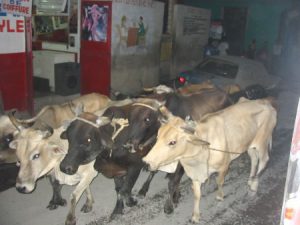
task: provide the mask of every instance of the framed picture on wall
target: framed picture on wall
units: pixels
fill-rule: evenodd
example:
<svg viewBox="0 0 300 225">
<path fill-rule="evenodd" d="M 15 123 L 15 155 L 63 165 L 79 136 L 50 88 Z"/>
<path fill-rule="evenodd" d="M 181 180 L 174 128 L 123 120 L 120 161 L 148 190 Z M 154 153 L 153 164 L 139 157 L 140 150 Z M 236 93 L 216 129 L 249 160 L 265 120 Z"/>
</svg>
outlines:
<svg viewBox="0 0 300 225">
<path fill-rule="evenodd" d="M 107 33 L 108 11 L 108 7 L 104 6 L 100 3 L 94 2 L 96 3 L 83 3 L 82 10 L 82 27 L 81 31 L 82 35 L 81 36 L 83 40 L 102 42 L 106 42 L 107 38 Z"/>
</svg>

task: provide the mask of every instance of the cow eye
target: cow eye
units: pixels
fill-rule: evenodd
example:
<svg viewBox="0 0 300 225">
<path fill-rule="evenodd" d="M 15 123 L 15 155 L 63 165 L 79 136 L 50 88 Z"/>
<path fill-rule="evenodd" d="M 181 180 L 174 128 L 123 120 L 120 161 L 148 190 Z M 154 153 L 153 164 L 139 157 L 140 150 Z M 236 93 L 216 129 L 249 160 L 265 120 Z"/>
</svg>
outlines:
<svg viewBox="0 0 300 225">
<path fill-rule="evenodd" d="M 9 134 L 11 135 L 7 135 L 5 138 L 6 143 L 10 143 L 13 139 L 13 135 Z"/>
<path fill-rule="evenodd" d="M 32 160 L 38 159 L 40 156 L 40 154 L 38 153 L 34 155 L 33 154 Z"/>
<path fill-rule="evenodd" d="M 145 123 L 148 124 L 150 123 L 150 118 L 148 117 L 144 119 Z"/>
<path fill-rule="evenodd" d="M 169 144 L 171 146 L 175 145 L 176 143 L 176 141 L 170 141 Z"/>
</svg>

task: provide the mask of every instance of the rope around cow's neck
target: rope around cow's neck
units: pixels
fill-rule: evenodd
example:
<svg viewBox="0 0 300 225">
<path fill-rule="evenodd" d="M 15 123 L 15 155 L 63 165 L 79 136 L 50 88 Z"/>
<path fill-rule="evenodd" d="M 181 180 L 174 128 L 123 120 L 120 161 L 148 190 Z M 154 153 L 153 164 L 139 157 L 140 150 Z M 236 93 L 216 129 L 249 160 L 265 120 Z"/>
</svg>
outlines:
<svg viewBox="0 0 300 225">
<path fill-rule="evenodd" d="M 125 127 L 129 126 L 129 124 L 128 119 L 119 118 L 115 118 L 112 120 L 112 124 L 114 127 L 114 132 L 112 138 L 113 142 L 114 140 L 118 135 Z M 117 125 L 121 126 L 119 127 L 120 128 L 116 130 L 115 127 Z"/>
</svg>

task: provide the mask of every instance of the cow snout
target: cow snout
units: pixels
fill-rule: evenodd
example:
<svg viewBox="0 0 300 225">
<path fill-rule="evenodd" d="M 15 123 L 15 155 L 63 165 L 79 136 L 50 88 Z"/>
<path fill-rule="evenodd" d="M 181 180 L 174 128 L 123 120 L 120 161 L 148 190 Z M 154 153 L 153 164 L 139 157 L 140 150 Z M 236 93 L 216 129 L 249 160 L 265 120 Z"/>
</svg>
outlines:
<svg viewBox="0 0 300 225">
<path fill-rule="evenodd" d="M 27 190 L 25 186 L 19 186 L 15 188 L 17 189 L 17 191 L 21 193 L 27 193 L 27 191 L 25 190 Z"/>
<path fill-rule="evenodd" d="M 73 166 L 69 165 L 64 166 L 62 163 L 60 166 L 60 170 L 65 173 L 69 175 L 72 175 L 76 173 L 76 170 Z"/>
<path fill-rule="evenodd" d="M 150 160 L 148 160 L 144 158 L 143 157 L 143 162 L 144 162 L 146 166 L 145 166 L 147 170 L 152 171 L 156 170 L 156 166 L 154 166 L 154 163 L 149 161 Z"/>
<path fill-rule="evenodd" d="M 34 190 L 34 186 L 30 185 L 26 186 L 27 185 L 18 184 L 17 182 L 16 187 L 17 191 L 21 193 L 26 194 L 30 193 Z"/>
</svg>

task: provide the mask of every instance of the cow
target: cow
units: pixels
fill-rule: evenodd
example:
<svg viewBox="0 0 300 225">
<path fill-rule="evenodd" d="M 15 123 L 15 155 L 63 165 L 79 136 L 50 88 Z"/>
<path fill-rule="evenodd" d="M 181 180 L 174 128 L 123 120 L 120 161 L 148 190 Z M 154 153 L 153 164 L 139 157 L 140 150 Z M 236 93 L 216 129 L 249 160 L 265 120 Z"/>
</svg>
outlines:
<svg viewBox="0 0 300 225">
<path fill-rule="evenodd" d="M 83 95 L 70 101 L 64 103 L 59 105 L 49 105 L 45 106 L 38 112 L 36 116 L 28 119 L 17 119 L 17 125 L 12 123 L 15 119 L 11 120 L 9 115 L 13 112 L 9 112 L 8 114 L 0 116 L 0 144 L 1 148 L 0 153 L 0 163 L 11 163 L 16 162 L 16 158 L 14 150 L 8 148 L 9 143 L 13 140 L 14 135 L 18 134 L 18 126 L 26 127 L 30 127 L 33 123 L 45 123 L 54 128 L 60 127 L 65 120 L 75 117 L 75 110 L 77 106 L 82 105 L 84 110 L 90 112 L 94 112 L 103 108 L 107 106 L 110 100 L 107 96 L 96 93 L 90 93 L 92 94 Z"/>
<path fill-rule="evenodd" d="M 178 89 L 173 89 L 165 85 L 160 85 L 150 88 L 143 88 L 144 93 L 140 94 L 146 96 L 150 94 L 160 94 L 173 93 L 177 93 L 183 95 L 187 95 L 195 93 L 204 89 L 207 89 L 216 88 L 216 86 L 211 80 L 207 80 L 198 84 L 190 84 L 177 88 Z M 229 94 L 230 94 L 241 91 L 241 89 L 239 85 L 235 84 L 229 84 L 221 87 L 220 88 L 222 89 Z"/>
<path fill-rule="evenodd" d="M 61 170 L 68 174 L 72 174 L 76 172 L 79 165 L 87 163 L 96 158 L 95 168 L 104 175 L 108 177 L 114 177 L 118 199 L 115 207 L 111 215 L 111 219 L 123 212 L 123 203 L 125 199 L 127 205 L 131 206 L 137 203 L 131 197 L 131 190 L 141 170 L 145 166 L 141 158 L 147 154 L 151 147 L 153 136 L 158 130 L 160 123 L 157 118 L 157 109 L 165 102 L 160 102 L 154 99 L 142 98 L 140 99 L 135 99 L 134 103 L 119 107 L 109 107 L 101 117 L 89 113 L 85 113 L 71 122 L 66 131 L 62 133 L 61 138 L 69 140 L 69 147 L 67 155 L 61 163 Z M 189 96 L 184 96 L 185 101 L 181 101 L 177 94 L 174 94 L 174 104 L 178 109 L 178 104 L 182 104 L 183 110 L 180 114 L 184 116 L 196 110 L 200 102 L 206 102 L 202 107 L 202 113 L 214 111 L 224 107 L 228 102 L 227 94 L 223 91 L 218 89 L 210 89 L 204 92 Z M 100 125 L 101 120 L 106 120 L 103 118 L 107 118 L 112 122 L 121 118 L 129 120 L 129 124 L 125 126 L 122 130 L 115 135 L 121 125 L 114 125 L 110 122 Z M 104 165 L 118 166 L 120 174 L 112 176 L 105 175 L 105 171 L 99 166 Z M 143 134 L 143 138 L 137 143 L 129 140 L 135 136 L 132 132 L 136 129 L 149 132 L 149 136 Z M 139 193 L 143 195 L 147 192 L 153 174 L 152 174 Z M 143 117 L 140 123 L 132 127 L 136 117 Z M 138 109 L 149 108 L 149 111 L 139 114 Z M 128 143 L 135 145 L 133 150 L 126 147 Z M 143 149 L 138 148 L 141 142 L 143 145 Z M 200 109 L 195 113 L 193 115 L 198 116 Z M 177 190 L 176 185 L 171 195 Z M 193 102 L 195 109 L 191 108 Z M 179 172 L 183 175 L 183 169 Z M 85 132 L 80 132 L 85 129 Z"/>
<path fill-rule="evenodd" d="M 126 105 L 110 107 L 105 110 L 101 117 L 91 113 L 85 112 L 73 119 L 65 131 L 61 135 L 61 139 L 68 139 L 69 145 L 68 153 L 60 164 L 60 169 L 67 174 L 71 175 L 77 172 L 79 166 L 90 162 L 96 159 L 94 166 L 95 169 L 106 177 L 114 179 L 117 196 L 117 201 L 114 209 L 111 215 L 110 220 L 119 214 L 123 214 L 124 202 L 130 207 L 136 205 L 137 201 L 132 196 L 131 191 L 144 165 L 140 154 L 131 150 L 127 145 L 128 135 L 127 129 L 128 123 L 128 115 L 132 107 L 132 103 Z"/>
<path fill-rule="evenodd" d="M 200 120 L 205 114 L 217 111 L 228 106 L 232 103 L 228 94 L 219 88 L 215 87 L 216 88 L 206 88 L 191 95 L 182 95 L 175 93 L 160 95 L 158 99 L 164 102 L 164 105 L 175 115 L 184 119 L 188 116 L 195 120 Z M 135 103 L 129 119 L 129 133 L 131 141 L 133 144 L 135 149 L 142 149 L 145 143 L 149 143 L 150 140 L 154 141 L 161 123 L 158 119 L 160 114 L 158 107 L 149 106 L 146 102 L 143 104 L 139 103 Z M 171 214 L 174 209 L 174 204 L 178 204 L 179 192 L 179 184 L 184 172 L 183 168 L 179 165 L 176 171 L 177 172 L 168 174 L 169 180 L 169 197 L 166 202 L 164 208 L 165 213 Z M 146 186 L 141 191 L 140 195 L 144 195 L 148 187 Z"/>
<path fill-rule="evenodd" d="M 37 129 L 32 127 L 25 129 L 19 128 L 21 129 L 16 139 L 13 140 L 10 144 L 10 148 L 15 149 L 18 160 L 18 164 L 20 167 L 16 182 L 16 189 L 21 193 L 30 193 L 35 189 L 37 180 L 45 175 L 49 176 L 53 187 L 53 196 L 47 208 L 54 209 L 59 205 L 66 206 L 66 200 L 62 198 L 60 192 L 62 184 L 73 185 L 77 185 L 71 195 L 70 202 L 70 208 L 65 223 L 67 225 L 76 225 L 75 209 L 78 201 L 85 190 L 87 199 L 81 210 L 86 213 L 92 210 L 92 205 L 94 201 L 89 186 L 92 181 L 98 174 L 93 167 L 94 161 L 79 167 L 77 173 L 73 175 L 67 175 L 61 172 L 59 166 L 67 151 L 68 147 L 68 142 L 60 139 L 60 135 L 64 128 L 62 127 L 55 129 L 45 124 Z"/>
<path fill-rule="evenodd" d="M 165 107 L 161 108 L 163 116 L 164 123 L 159 129 L 156 143 L 150 151 L 142 160 L 148 164 L 150 170 L 159 170 L 175 163 L 180 163 L 183 167 L 187 175 L 192 181 L 192 186 L 194 194 L 194 206 L 192 218 L 192 222 L 198 223 L 200 218 L 200 213 L 199 209 L 201 193 L 201 184 L 205 182 L 212 173 L 219 173 L 216 179 L 218 187 L 217 199 L 223 200 L 224 196 L 222 188 L 229 166 L 232 160 L 240 156 L 242 153 L 247 152 L 250 157 L 251 163 L 251 169 L 248 184 L 251 190 L 256 192 L 258 187 L 258 177 L 266 166 L 269 159 L 269 150 L 271 146 L 272 138 L 272 134 L 277 122 L 277 113 L 275 109 L 272 105 L 273 100 L 267 99 L 249 100 L 242 97 L 238 103 L 222 110 L 207 115 L 197 122 L 190 120 L 184 120 L 171 114 Z"/>
<path fill-rule="evenodd" d="M 195 120 L 199 120 L 207 113 L 214 112 L 238 101 L 239 98 L 244 96 L 250 99 L 255 99 L 265 97 L 266 93 L 265 89 L 259 85 L 253 85 L 241 90 L 238 85 L 232 84 L 221 88 L 213 85 L 210 81 L 207 81 L 197 85 L 186 85 L 187 91 L 190 86 L 194 90 L 193 94 L 189 94 L 186 91 L 184 94 L 170 93 L 149 96 L 166 102 L 166 106 L 173 114 L 182 118 L 189 116 Z M 159 123 L 157 119 L 159 114 L 159 112 L 150 107 L 144 107 L 141 103 L 139 108 L 138 105 L 131 114 L 132 115 L 129 119 L 129 132 L 136 150 L 144 142 L 149 142 L 149 140 L 153 140 L 156 135 L 157 129 Z M 165 204 L 164 209 L 165 213 L 172 213 L 174 208 L 174 203 L 178 202 L 179 193 L 178 186 L 181 178 L 184 172 L 180 165 L 179 165 L 175 173 L 169 173 L 168 176 L 170 179 L 168 186 L 170 195 Z M 146 193 L 149 187 L 145 184 L 145 189 L 141 189 L 140 194 Z M 148 183 L 151 183 L 151 177 L 149 177 Z"/>
</svg>

